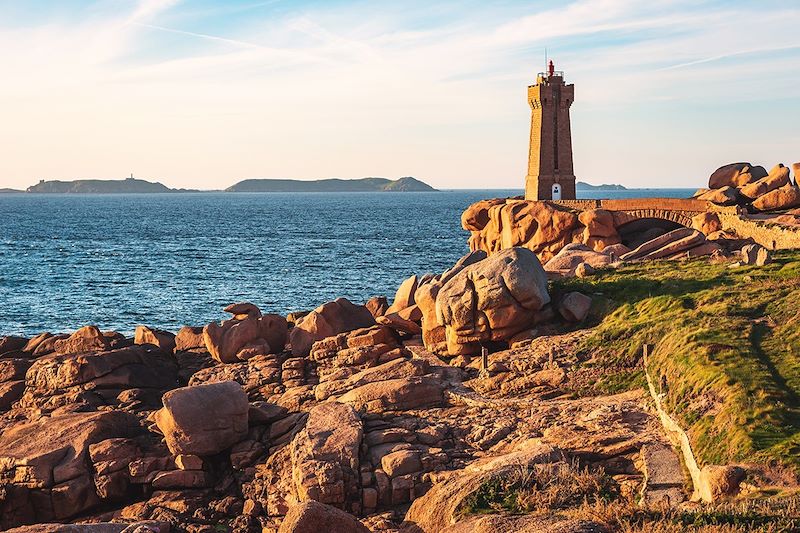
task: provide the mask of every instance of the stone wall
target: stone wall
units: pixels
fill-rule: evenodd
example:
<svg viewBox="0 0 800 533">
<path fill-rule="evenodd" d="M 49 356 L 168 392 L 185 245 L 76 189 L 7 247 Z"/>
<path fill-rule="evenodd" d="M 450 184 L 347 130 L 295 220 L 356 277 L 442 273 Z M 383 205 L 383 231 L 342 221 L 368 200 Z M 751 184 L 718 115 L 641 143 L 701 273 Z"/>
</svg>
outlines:
<svg viewBox="0 0 800 533">
<path fill-rule="evenodd" d="M 724 230 L 731 230 L 743 238 L 751 238 L 757 243 L 771 250 L 790 249 L 800 248 L 800 227 L 784 226 L 764 221 L 748 219 L 741 216 L 728 214 L 720 214 L 720 220 Z"/>
</svg>

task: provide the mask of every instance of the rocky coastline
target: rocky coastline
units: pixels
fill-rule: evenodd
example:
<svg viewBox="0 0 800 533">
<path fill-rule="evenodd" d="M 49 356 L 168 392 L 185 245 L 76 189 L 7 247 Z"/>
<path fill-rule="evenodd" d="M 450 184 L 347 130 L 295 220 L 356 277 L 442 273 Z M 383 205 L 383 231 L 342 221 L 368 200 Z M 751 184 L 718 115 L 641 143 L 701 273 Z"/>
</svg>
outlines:
<svg viewBox="0 0 800 533">
<path fill-rule="evenodd" d="M 0 528 L 18 532 L 60 531 L 113 532 L 452 532 L 537 531 L 547 532 L 682 531 L 681 520 L 708 520 L 714 531 L 745 531 L 737 526 L 797 526 L 798 462 L 774 448 L 719 452 L 686 412 L 680 401 L 702 402 L 701 419 L 732 409 L 708 382 L 700 395 L 682 388 L 688 371 L 672 363 L 666 324 L 660 339 L 650 333 L 653 321 L 618 320 L 626 311 L 642 317 L 659 305 L 676 316 L 670 327 L 694 318 L 705 325 L 705 292 L 780 278 L 785 295 L 766 285 L 774 301 L 791 300 L 800 290 L 800 255 L 775 251 L 722 229 L 716 214 L 692 218 L 692 228 L 642 228 L 624 244 L 611 213 L 595 210 L 578 213 L 548 202 L 528 203 L 504 199 L 473 204 L 461 217 L 473 250 L 444 273 L 410 275 L 391 300 L 379 295 L 362 304 L 339 298 L 309 311 L 280 316 L 243 301 L 226 306 L 227 319 L 170 332 L 139 325 L 132 339 L 90 324 L 70 333 L 44 332 L 31 338 L 0 336 Z M 666 413 L 684 433 L 697 467 L 696 476 L 686 474 L 665 421 Z M 761 500 L 744 499 L 761 491 L 781 495 L 774 510 Z M 655 348 L 649 361 L 643 359 L 649 342 Z M 729 516 L 729 522 L 713 522 L 711 516 Z"/>
</svg>

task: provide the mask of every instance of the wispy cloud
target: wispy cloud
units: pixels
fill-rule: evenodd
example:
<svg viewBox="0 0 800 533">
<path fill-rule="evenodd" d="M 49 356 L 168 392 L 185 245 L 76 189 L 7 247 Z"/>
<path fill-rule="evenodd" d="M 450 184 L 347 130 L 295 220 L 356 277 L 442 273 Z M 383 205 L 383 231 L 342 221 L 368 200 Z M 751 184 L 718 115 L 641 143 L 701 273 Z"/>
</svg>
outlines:
<svg viewBox="0 0 800 533">
<path fill-rule="evenodd" d="M 123 13 L 111 0 L 97 0 L 84 16 L 63 21 L 30 13 L 18 25 L 0 33 L 0 47 L 17 52 L 0 57 L 1 140 L 15 155 L 0 159 L 0 184 L 23 186 L 38 177 L 108 176 L 124 166 L 180 186 L 222 187 L 242 177 L 272 175 L 299 177 L 418 174 L 441 186 L 521 185 L 528 115 L 523 89 L 541 67 L 544 46 L 577 87 L 574 134 L 578 172 L 600 179 L 651 185 L 674 182 L 673 157 L 682 157 L 692 168 L 684 172 L 686 183 L 726 157 L 778 159 L 791 137 L 784 118 L 800 111 L 778 107 L 797 95 L 796 65 L 800 49 L 795 34 L 800 21 L 800 7 L 791 2 L 748 3 L 642 2 L 631 0 L 578 0 L 556 7 L 549 3 L 512 2 L 495 5 L 411 1 L 400 4 L 356 1 L 334 5 L 234 0 L 200 5 L 176 0 L 139 0 Z M 728 127 L 734 121 L 761 124 L 780 119 L 767 138 L 754 138 L 750 129 Z M 754 155 L 733 153 L 750 142 Z"/>
</svg>

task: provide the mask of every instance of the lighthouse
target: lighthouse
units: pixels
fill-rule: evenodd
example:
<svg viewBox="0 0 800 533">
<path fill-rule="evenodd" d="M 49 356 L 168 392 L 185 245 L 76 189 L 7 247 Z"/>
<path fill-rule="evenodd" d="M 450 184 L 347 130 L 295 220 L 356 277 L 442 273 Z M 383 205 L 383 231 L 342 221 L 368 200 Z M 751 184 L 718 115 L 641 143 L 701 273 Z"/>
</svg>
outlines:
<svg viewBox="0 0 800 533">
<path fill-rule="evenodd" d="M 525 200 L 564 200 L 576 198 L 576 179 L 574 174 L 569 110 L 574 98 L 574 84 L 565 85 L 563 72 L 555 71 L 554 63 L 550 60 L 546 72 L 539 73 L 535 84 L 528 87 L 528 100 L 531 110 L 531 126 L 529 144 L 528 173 L 526 179 Z"/>
</svg>

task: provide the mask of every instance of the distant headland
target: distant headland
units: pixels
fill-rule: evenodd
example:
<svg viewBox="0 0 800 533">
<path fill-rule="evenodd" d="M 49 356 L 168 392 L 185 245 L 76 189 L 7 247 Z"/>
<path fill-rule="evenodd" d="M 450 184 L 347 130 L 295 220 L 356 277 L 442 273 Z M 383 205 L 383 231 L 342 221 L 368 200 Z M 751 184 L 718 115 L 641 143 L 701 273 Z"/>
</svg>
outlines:
<svg viewBox="0 0 800 533">
<path fill-rule="evenodd" d="M 240 182 L 226 189 L 226 192 L 414 192 L 437 191 L 434 188 L 423 182 L 412 177 L 403 177 L 396 180 L 374 177 L 368 177 L 359 179 L 341 179 L 335 178 L 307 181 L 287 179 L 248 179 Z"/>
<path fill-rule="evenodd" d="M 433 187 L 413 177 L 403 177 L 395 180 L 375 177 L 357 179 L 345 179 L 333 178 L 307 181 L 288 179 L 245 179 L 221 192 L 415 192 L 436 191 Z M 131 177 L 123 180 L 110 180 L 91 179 L 66 181 L 52 180 L 42 180 L 35 185 L 28 187 L 25 192 L 30 193 L 63 194 L 112 194 L 145 193 L 204 192 L 219 192 L 221 191 L 203 191 L 188 189 L 172 189 L 158 182 L 152 182 Z M 24 192 L 10 189 L 0 189 L 1 193 Z"/>
<path fill-rule="evenodd" d="M 600 191 L 613 190 L 627 190 L 627 188 L 622 185 L 618 184 L 605 184 L 595 185 L 580 181 L 576 182 L 576 190 Z"/>
</svg>

